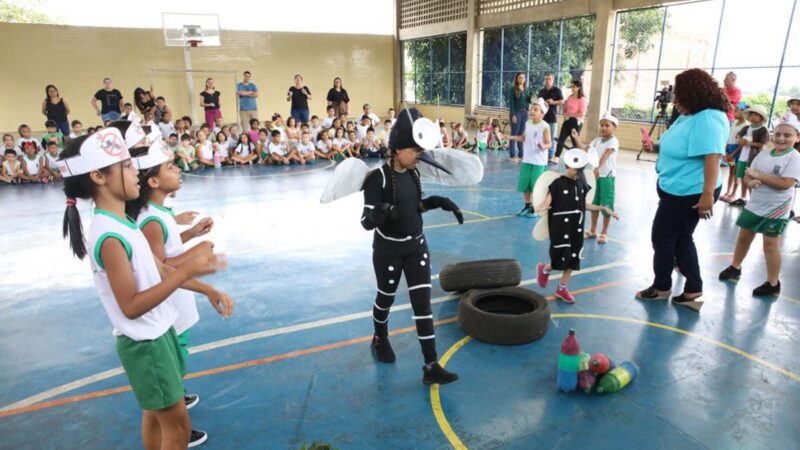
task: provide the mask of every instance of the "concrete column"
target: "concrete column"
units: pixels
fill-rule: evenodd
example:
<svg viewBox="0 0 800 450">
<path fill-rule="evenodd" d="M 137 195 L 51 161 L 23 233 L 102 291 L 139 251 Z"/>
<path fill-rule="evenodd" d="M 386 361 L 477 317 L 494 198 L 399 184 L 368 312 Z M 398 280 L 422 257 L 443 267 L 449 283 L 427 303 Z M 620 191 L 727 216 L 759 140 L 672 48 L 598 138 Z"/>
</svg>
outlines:
<svg viewBox="0 0 800 450">
<path fill-rule="evenodd" d="M 479 69 L 480 65 L 479 62 L 480 36 L 477 18 L 477 12 L 478 0 L 468 0 L 468 7 L 466 43 L 465 88 L 464 111 L 464 115 L 471 115 L 478 103 Z"/>
<path fill-rule="evenodd" d="M 394 0 L 394 23 L 395 23 L 393 36 L 394 42 L 393 48 L 394 50 L 394 56 L 393 73 L 395 73 L 393 91 L 393 102 L 392 107 L 399 112 L 402 102 L 403 68 L 402 66 L 404 57 L 402 43 L 400 40 L 400 20 L 401 16 L 400 11 L 402 0 Z"/>
<path fill-rule="evenodd" d="M 592 59 L 591 94 L 586 118 L 585 135 L 591 137 L 597 136 L 599 126 L 598 122 L 601 115 L 608 110 L 608 102 L 610 71 L 612 64 L 612 57 L 613 37 L 616 11 L 613 7 L 612 2 L 608 0 L 595 0 L 596 28 Z"/>
</svg>

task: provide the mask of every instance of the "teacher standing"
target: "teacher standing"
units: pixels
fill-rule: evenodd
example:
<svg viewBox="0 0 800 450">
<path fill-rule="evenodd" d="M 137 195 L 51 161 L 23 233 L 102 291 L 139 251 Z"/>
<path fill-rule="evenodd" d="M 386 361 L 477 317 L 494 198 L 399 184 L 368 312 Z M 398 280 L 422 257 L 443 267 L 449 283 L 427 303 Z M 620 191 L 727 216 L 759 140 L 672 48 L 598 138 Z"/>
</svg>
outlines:
<svg viewBox="0 0 800 450">
<path fill-rule="evenodd" d="M 673 106 L 682 114 L 661 137 L 659 156 L 656 165 L 658 176 L 657 188 L 659 203 L 653 222 L 651 237 L 654 253 L 653 262 L 654 280 L 651 286 L 635 295 L 642 300 L 668 300 L 672 287 L 672 274 L 676 263 L 680 272 L 686 279 L 683 293 L 672 298 L 673 303 L 698 311 L 702 305 L 703 286 L 693 234 L 700 219 L 706 220 L 712 217 L 714 204 L 719 196 L 722 184 L 719 161 L 724 152 L 729 132 L 727 116 L 729 101 L 724 92 L 710 75 L 701 69 L 691 69 L 678 74 L 675 81 Z"/>
<path fill-rule="evenodd" d="M 291 106 L 290 115 L 296 119 L 299 123 L 308 123 L 309 117 L 309 111 L 308 100 L 311 100 L 312 98 L 309 88 L 304 85 L 302 75 L 296 74 L 294 77 L 295 86 L 290 87 L 287 93 L 287 101 L 291 101 Z"/>
<path fill-rule="evenodd" d="M 511 136 L 522 136 L 525 130 L 525 126 L 528 119 L 528 111 L 532 96 L 531 92 L 527 89 L 526 74 L 522 72 L 518 72 L 515 76 L 513 86 L 508 99 L 508 103 L 510 110 L 511 132 Z M 523 148 L 522 143 L 515 140 L 511 140 L 510 147 L 510 158 L 512 162 L 520 162 L 523 155 Z"/>
<path fill-rule="evenodd" d="M 335 109 L 336 118 L 342 115 L 348 116 L 348 104 L 350 100 L 347 91 L 343 87 L 341 78 L 337 77 L 333 81 L 333 87 L 328 92 L 327 97 L 328 105 L 333 106 Z"/>
<path fill-rule="evenodd" d="M 57 123 L 59 129 L 64 136 L 69 136 L 70 132 L 68 117 L 70 110 L 69 106 L 65 100 L 61 98 L 58 90 L 53 84 L 46 86 L 46 97 L 42 105 L 42 112 L 47 118 L 47 120 L 51 120 Z"/>
<path fill-rule="evenodd" d="M 205 90 L 199 94 L 202 98 L 200 104 L 205 109 L 205 123 L 212 129 L 215 125 L 215 120 L 218 118 L 222 118 L 220 102 L 220 92 L 215 89 L 215 82 L 213 78 L 207 78 L 205 85 Z"/>
</svg>

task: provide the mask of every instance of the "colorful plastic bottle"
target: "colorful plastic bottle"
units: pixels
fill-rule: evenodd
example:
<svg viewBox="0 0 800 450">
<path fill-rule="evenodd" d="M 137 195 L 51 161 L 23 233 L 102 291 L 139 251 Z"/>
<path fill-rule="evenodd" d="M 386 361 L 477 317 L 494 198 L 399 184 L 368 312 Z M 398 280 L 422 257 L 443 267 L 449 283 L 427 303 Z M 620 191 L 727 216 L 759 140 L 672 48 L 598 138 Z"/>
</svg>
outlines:
<svg viewBox="0 0 800 450">
<path fill-rule="evenodd" d="M 590 393 L 594 387 L 596 380 L 596 376 L 590 369 L 590 354 L 581 352 L 580 354 L 580 358 L 578 378 L 578 388 L 582 390 L 586 393 Z"/>
<path fill-rule="evenodd" d="M 591 356 L 590 363 L 590 369 L 594 374 L 598 375 L 602 375 L 607 373 L 615 368 L 614 363 L 604 354 L 600 353 L 596 353 Z"/>
<path fill-rule="evenodd" d="M 558 389 L 563 392 L 572 392 L 577 389 L 580 364 L 580 346 L 575 334 L 575 329 L 570 329 L 568 334 L 562 342 L 559 358 L 557 381 Z"/>
<path fill-rule="evenodd" d="M 632 362 L 626 361 L 616 368 L 601 377 L 597 384 L 597 392 L 603 394 L 617 393 L 635 379 L 638 374 L 639 368 Z"/>
</svg>

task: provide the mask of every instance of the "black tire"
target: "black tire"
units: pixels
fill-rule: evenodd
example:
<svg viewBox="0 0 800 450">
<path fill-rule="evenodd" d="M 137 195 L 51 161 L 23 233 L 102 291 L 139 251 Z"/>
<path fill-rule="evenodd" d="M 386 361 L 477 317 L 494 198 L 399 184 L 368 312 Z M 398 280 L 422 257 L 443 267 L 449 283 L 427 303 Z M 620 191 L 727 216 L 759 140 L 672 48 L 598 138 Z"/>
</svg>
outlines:
<svg viewBox="0 0 800 450">
<path fill-rule="evenodd" d="M 445 291 L 467 291 L 471 289 L 488 289 L 520 285 L 522 274 L 521 264 L 516 259 L 493 259 L 464 262 L 446 265 L 440 272 L 439 277 L 441 288 Z"/>
<path fill-rule="evenodd" d="M 548 302 L 542 295 L 527 289 L 516 287 L 504 287 L 504 288 L 481 290 L 472 290 L 463 295 L 460 302 L 458 318 L 461 328 L 470 336 L 486 343 L 505 345 L 517 345 L 529 343 L 540 339 L 547 332 L 550 316 Z"/>
</svg>

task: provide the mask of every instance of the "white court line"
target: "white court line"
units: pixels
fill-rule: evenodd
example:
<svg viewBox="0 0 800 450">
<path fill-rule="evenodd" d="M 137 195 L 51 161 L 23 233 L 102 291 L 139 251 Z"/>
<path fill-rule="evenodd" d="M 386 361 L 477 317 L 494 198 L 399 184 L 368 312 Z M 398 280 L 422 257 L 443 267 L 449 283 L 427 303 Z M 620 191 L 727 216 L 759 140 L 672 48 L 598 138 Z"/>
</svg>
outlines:
<svg viewBox="0 0 800 450">
<path fill-rule="evenodd" d="M 299 332 L 360 319 L 372 317 L 372 310 L 362 312 L 272 329 L 219 340 L 189 348 L 189 352 L 193 354 L 275 336 Z M 124 370 L 120 366 L 48 390 L 0 408 L 1 411 L 32 405 L 89 385 L 123 374 Z M 592 273 L 623 266 L 631 264 L 629 262 L 620 261 L 591 267 L 583 270 L 574 272 L 572 276 Z M 448 294 L 431 300 L 431 304 L 438 304 L 459 298 L 456 294 Z M 411 303 L 391 307 L 391 312 L 411 309 Z M 525 286 L 537 283 L 537 279 L 528 279 L 521 282 L 519 286 Z M 557 277 L 561 272 L 553 272 L 550 277 Z"/>
</svg>

